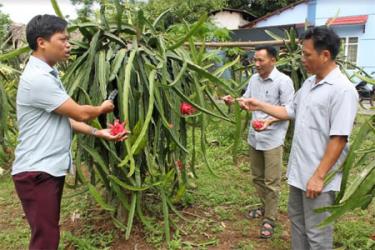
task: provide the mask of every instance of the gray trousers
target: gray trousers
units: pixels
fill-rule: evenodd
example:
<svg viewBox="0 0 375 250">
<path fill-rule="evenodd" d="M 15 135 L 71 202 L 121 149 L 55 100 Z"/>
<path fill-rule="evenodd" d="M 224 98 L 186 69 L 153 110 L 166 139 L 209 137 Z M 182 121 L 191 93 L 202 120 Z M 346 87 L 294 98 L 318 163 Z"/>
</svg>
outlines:
<svg viewBox="0 0 375 250">
<path fill-rule="evenodd" d="M 332 205 L 335 199 L 335 191 L 323 192 L 315 199 L 310 199 L 306 198 L 306 192 L 298 188 L 291 186 L 289 186 L 288 216 L 291 223 L 291 242 L 293 250 L 331 250 L 333 247 L 333 224 L 323 228 L 318 228 L 317 226 L 322 220 L 331 214 L 328 212 L 319 213 L 313 212 L 315 208 Z"/>
</svg>

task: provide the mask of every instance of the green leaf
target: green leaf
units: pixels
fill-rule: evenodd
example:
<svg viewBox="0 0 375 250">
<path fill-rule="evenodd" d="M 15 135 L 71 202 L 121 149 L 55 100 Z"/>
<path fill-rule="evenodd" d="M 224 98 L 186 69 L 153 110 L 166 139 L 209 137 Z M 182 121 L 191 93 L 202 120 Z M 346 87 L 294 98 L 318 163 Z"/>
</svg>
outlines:
<svg viewBox="0 0 375 250">
<path fill-rule="evenodd" d="M 31 49 L 27 46 L 25 46 L 7 53 L 0 55 L 0 61 L 4 61 L 12 59 L 17 57 L 21 55 L 22 54 L 29 52 Z"/>
<path fill-rule="evenodd" d="M 240 59 L 240 56 L 237 56 L 237 58 L 235 60 L 231 61 L 220 67 L 216 69 L 213 73 L 213 75 L 218 76 L 216 77 L 220 77 L 225 71 L 226 70 L 230 68 L 236 64 L 239 63 Z"/>
<path fill-rule="evenodd" d="M 112 61 L 111 73 L 109 79 L 110 82 L 114 80 L 118 72 L 121 67 L 123 62 L 126 55 L 126 49 L 120 49 L 117 53 L 113 62 Z"/>
<path fill-rule="evenodd" d="M 119 31 L 121 28 L 122 18 L 123 10 L 124 12 L 124 7 L 120 2 L 120 0 L 114 0 L 114 2 L 116 9 L 116 21 Z"/>
<path fill-rule="evenodd" d="M 184 44 L 189 38 L 195 34 L 204 23 L 206 21 L 207 17 L 207 15 L 203 15 L 187 34 L 182 38 L 174 44 L 170 46 L 166 49 L 171 50 L 172 50 L 177 48 Z"/>
<path fill-rule="evenodd" d="M 282 41 L 286 39 L 276 34 L 271 31 L 267 30 L 265 30 L 265 33 L 275 40 L 280 41 Z"/>
<path fill-rule="evenodd" d="M 136 29 L 132 26 L 123 24 L 122 23 L 121 28 L 119 31 L 129 35 L 136 35 L 137 33 Z"/>
<path fill-rule="evenodd" d="M 116 177 L 112 175 L 110 175 L 107 177 L 118 185 L 128 190 L 135 191 L 143 191 L 148 189 L 151 187 L 138 187 L 129 185 L 122 181 Z"/>
<path fill-rule="evenodd" d="M 130 236 L 131 231 L 133 223 L 134 216 L 136 207 L 137 196 L 136 193 L 133 193 L 132 195 L 130 208 L 128 216 L 128 221 L 125 235 L 125 239 L 128 240 Z"/>
<path fill-rule="evenodd" d="M 168 84 L 165 86 L 171 87 L 175 85 L 181 81 L 182 77 L 184 77 L 187 70 L 187 65 L 188 65 L 186 61 L 185 61 L 182 66 L 179 72 L 172 83 L 168 85 Z"/>
<path fill-rule="evenodd" d="M 349 190 L 350 196 L 344 201 L 343 201 L 337 205 L 315 209 L 316 212 L 321 212 L 330 211 L 331 215 L 321 222 L 320 226 L 324 226 L 334 221 L 347 212 L 352 211 L 356 208 L 366 208 L 374 197 L 375 193 L 374 189 L 375 185 L 375 164 L 373 163 L 368 169 L 368 171 L 364 172 L 353 184 L 354 186 Z"/>
<path fill-rule="evenodd" d="M 223 80 L 213 75 L 206 70 L 201 67 L 190 61 L 186 60 L 183 59 L 178 56 L 169 53 L 167 56 L 172 59 L 181 62 L 181 63 L 185 61 L 188 63 L 188 67 L 192 70 L 198 73 L 200 76 L 201 77 L 205 78 L 213 82 L 213 83 L 217 83 L 219 87 L 220 87 L 226 91 L 230 94 L 234 96 L 235 96 L 235 94 L 231 87 L 226 84 Z"/>
<path fill-rule="evenodd" d="M 3 144 L 4 142 L 3 135 L 8 128 L 9 110 L 9 108 L 7 94 L 2 83 L 0 85 L 0 129 L 0 143 Z M 2 145 L 1 144 L 0 149 L 2 149 Z"/>
<path fill-rule="evenodd" d="M 351 196 L 366 179 L 367 177 L 368 179 L 371 172 L 375 170 L 375 161 L 373 161 L 373 162 L 366 166 L 365 169 L 361 170 L 361 173 L 358 174 L 352 183 L 347 189 L 343 197 L 340 201 L 340 203 L 344 202 L 350 198 Z M 373 184 L 375 185 L 375 178 Z"/>
<path fill-rule="evenodd" d="M 176 94 L 182 98 L 185 101 L 191 104 L 192 106 L 205 113 L 213 116 L 227 121 L 232 123 L 236 123 L 235 122 L 226 117 L 224 117 L 218 114 L 214 113 L 199 105 L 195 103 L 190 99 L 186 96 L 185 96 L 181 90 L 175 87 L 171 88 L 176 92 Z"/>
<path fill-rule="evenodd" d="M 356 155 L 356 151 L 360 146 L 364 140 L 368 135 L 372 128 L 371 122 L 374 122 L 375 118 L 375 115 L 374 115 L 362 125 L 354 140 L 351 145 L 351 148 L 345 161 L 342 167 L 341 166 L 342 172 L 342 180 L 341 184 L 340 191 L 337 195 L 336 201 L 337 201 L 341 200 L 344 195 L 345 192 L 350 170 L 355 163 Z"/>
<path fill-rule="evenodd" d="M 101 29 L 100 25 L 96 24 L 98 23 L 88 22 L 83 22 L 85 23 L 80 23 L 72 25 L 71 24 L 68 28 L 68 32 L 72 32 L 79 28 L 90 28 Z"/>
<path fill-rule="evenodd" d="M 63 19 L 65 19 L 57 2 L 57 0 L 51 0 L 51 3 L 54 10 L 57 16 L 58 16 Z"/>
<path fill-rule="evenodd" d="M 155 20 L 152 25 L 155 29 L 158 25 L 159 25 L 161 20 L 169 13 L 170 13 L 171 9 L 168 9 L 166 10 L 159 15 Z"/>
<path fill-rule="evenodd" d="M 22 72 L 9 66 L 5 64 L 0 63 L 0 72 L 3 71 L 5 71 L 9 73 L 10 74 L 21 74 Z"/>
<path fill-rule="evenodd" d="M 68 42 L 70 42 L 70 44 L 71 44 L 79 47 L 83 49 L 89 49 L 89 44 L 79 41 L 72 40 Z"/>
<path fill-rule="evenodd" d="M 89 153 L 96 163 L 98 163 L 102 168 L 107 175 L 109 175 L 109 171 L 107 165 L 102 158 L 98 152 L 94 149 L 93 149 L 86 145 L 82 144 L 82 148 Z"/>
<path fill-rule="evenodd" d="M 131 85 L 130 87 L 131 78 L 131 74 L 133 66 L 133 62 L 137 51 L 138 50 L 134 49 L 131 52 L 125 68 L 125 80 L 123 90 L 123 96 L 124 100 L 123 105 L 124 118 L 129 119 L 129 96 Z M 128 178 L 134 174 L 135 168 L 135 164 L 134 157 L 133 157 L 130 143 L 127 141 L 125 141 L 125 145 L 128 153 L 127 157 L 129 157 L 130 161 L 130 169 L 128 174 Z M 129 131 L 129 121 L 127 124 L 127 128 Z"/>
<path fill-rule="evenodd" d="M 108 32 L 104 32 L 104 34 L 103 35 L 107 37 L 109 39 L 113 41 L 118 43 L 120 45 L 124 47 L 126 47 L 126 43 L 119 37 L 113 34 Z"/>
<path fill-rule="evenodd" d="M 103 24 L 105 28 L 105 30 L 109 30 L 109 25 L 106 18 L 105 13 L 106 6 L 105 4 L 105 0 L 101 0 L 100 9 L 99 14 L 100 12 L 100 16 L 101 24 Z"/>
<path fill-rule="evenodd" d="M 296 32 L 294 28 L 290 28 L 289 33 L 289 38 L 290 46 L 293 52 L 294 51 L 298 49 L 297 39 L 297 35 Z"/>
<path fill-rule="evenodd" d="M 105 100 L 107 96 L 107 78 L 108 66 L 106 61 L 106 57 L 105 50 L 100 50 L 98 56 L 98 61 L 96 69 L 96 75 L 97 73 L 100 88 L 100 92 L 102 95 L 103 100 Z"/>
<path fill-rule="evenodd" d="M 373 78 L 368 77 L 358 73 L 359 72 L 354 72 L 354 75 L 360 79 L 361 80 L 367 82 L 365 83 L 373 84 L 374 86 L 375 82 L 375 79 Z"/>
<path fill-rule="evenodd" d="M 162 202 L 163 212 L 164 223 L 164 227 L 165 235 L 167 243 L 171 242 L 170 241 L 170 234 L 169 217 L 169 211 L 168 206 L 167 197 L 162 187 L 160 190 Z"/>
<path fill-rule="evenodd" d="M 133 155 L 140 150 L 140 146 L 142 145 L 145 140 L 146 133 L 148 129 L 149 124 L 151 120 L 152 115 L 154 106 L 154 85 L 156 73 L 156 70 L 154 70 L 150 73 L 149 80 L 149 104 L 148 109 L 145 120 L 143 124 L 143 126 L 136 140 L 132 146 L 131 149 L 132 153 L 127 156 L 119 165 L 120 167 L 125 165 L 126 164 L 127 164 L 130 159 L 129 155 Z"/>
<path fill-rule="evenodd" d="M 68 93 L 71 97 L 73 95 L 77 88 L 79 88 L 83 89 L 79 86 L 82 84 L 83 78 L 87 76 L 87 73 L 84 68 L 83 70 L 84 67 L 80 68 L 79 69 L 78 74 L 76 76 L 71 86 L 68 87 Z M 64 78 L 64 82 L 66 82 L 65 80 Z"/>
<path fill-rule="evenodd" d="M 135 154 L 135 152 L 140 149 L 138 149 L 145 136 L 148 129 L 149 124 L 151 120 L 154 106 L 154 85 L 156 73 L 156 70 L 154 70 L 150 73 L 149 80 L 149 101 L 148 99 L 149 104 L 146 116 L 140 133 L 135 142 L 132 146 L 132 153 Z"/>
<path fill-rule="evenodd" d="M 102 197 L 93 185 L 89 183 L 85 184 L 88 186 L 88 190 L 92 196 L 93 196 L 95 200 L 104 210 L 110 211 L 112 212 L 116 210 L 113 207 L 106 203 Z"/>
</svg>

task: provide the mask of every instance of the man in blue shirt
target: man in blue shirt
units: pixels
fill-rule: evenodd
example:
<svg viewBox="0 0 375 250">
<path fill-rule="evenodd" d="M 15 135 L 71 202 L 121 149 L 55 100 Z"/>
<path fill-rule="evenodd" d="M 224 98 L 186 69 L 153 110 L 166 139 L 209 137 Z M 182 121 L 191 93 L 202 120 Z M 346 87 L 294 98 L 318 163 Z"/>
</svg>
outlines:
<svg viewBox="0 0 375 250">
<path fill-rule="evenodd" d="M 72 164 L 72 159 L 70 149 L 73 130 L 79 133 L 96 136 L 104 139 L 117 141 L 126 139 L 125 132 L 116 136 L 111 135 L 109 129 L 97 130 L 84 122 L 113 111 L 114 106 L 112 101 L 105 101 L 99 106 L 80 105 L 73 101 L 66 92 L 58 76 L 58 72 L 53 66 L 57 63 L 68 58 L 70 54 L 70 46 L 66 30 L 67 22 L 59 17 L 48 15 L 37 15 L 29 22 L 26 28 L 26 35 L 29 46 L 33 51 L 24 71 L 21 76 L 17 94 L 17 119 L 19 130 L 18 143 L 15 153 L 15 159 L 12 169 L 12 173 L 17 193 L 20 199 L 27 219 L 31 228 L 30 249 L 57 249 L 59 242 L 59 219 L 61 199 L 65 176 Z"/>
</svg>

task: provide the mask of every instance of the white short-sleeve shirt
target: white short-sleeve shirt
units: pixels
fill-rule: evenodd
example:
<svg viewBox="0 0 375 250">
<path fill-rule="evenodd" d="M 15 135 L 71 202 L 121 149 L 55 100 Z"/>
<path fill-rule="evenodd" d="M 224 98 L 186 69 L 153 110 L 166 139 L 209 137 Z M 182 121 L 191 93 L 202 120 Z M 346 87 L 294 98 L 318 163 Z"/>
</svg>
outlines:
<svg viewBox="0 0 375 250">
<path fill-rule="evenodd" d="M 19 131 L 18 140 L 18 144 L 15 151 L 15 160 L 12 167 L 12 175 L 23 172 L 30 171 L 40 171 L 45 172 L 54 176 L 64 176 L 71 165 L 71 155 L 70 151 L 72 131 L 69 118 L 52 112 L 70 98 L 57 75 L 57 71 L 45 62 L 33 56 L 31 56 L 21 76 L 17 94 L 17 119 Z"/>
<path fill-rule="evenodd" d="M 295 118 L 295 127 L 291 151 L 289 158 L 287 174 L 289 184 L 302 190 L 306 190 L 307 183 L 314 173 L 321 161 L 326 150 L 330 137 L 336 135 L 349 137 L 353 126 L 357 110 L 358 100 L 358 94 L 353 85 L 338 67 L 333 70 L 320 82 L 316 83 L 316 77 L 312 76 L 305 81 L 300 90 L 298 90 L 292 102 L 286 106 L 289 117 Z M 338 173 L 335 177 L 328 185 L 324 187 L 323 191 L 340 191 L 342 173 Z M 348 143 L 344 149 L 332 170 L 335 169 L 343 163 L 348 153 Z"/>
</svg>

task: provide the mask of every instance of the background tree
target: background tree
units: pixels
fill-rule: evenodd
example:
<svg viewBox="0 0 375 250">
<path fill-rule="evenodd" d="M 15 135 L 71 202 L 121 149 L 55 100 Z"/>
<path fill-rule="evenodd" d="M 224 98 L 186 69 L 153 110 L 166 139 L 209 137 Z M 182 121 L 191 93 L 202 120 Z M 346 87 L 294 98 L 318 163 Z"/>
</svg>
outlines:
<svg viewBox="0 0 375 250">
<path fill-rule="evenodd" d="M 198 21 L 199 17 L 211 11 L 227 7 L 228 8 L 240 9 L 245 10 L 258 17 L 262 16 L 268 13 L 298 1 L 299 0 L 280 0 L 278 1 L 270 0 L 204 0 L 127 0 L 123 0 L 119 2 L 133 4 L 137 5 L 144 10 L 151 20 L 155 18 L 168 9 L 172 9 L 165 21 L 166 26 L 178 23 L 183 23 L 183 19 L 188 22 L 193 22 Z M 71 0 L 71 3 L 77 7 L 78 20 L 82 21 L 86 21 L 95 15 L 93 7 L 95 3 L 101 3 L 103 0 Z M 113 2 L 113 0 L 107 0 L 103 3 L 109 4 Z"/>
<path fill-rule="evenodd" d="M 0 45 L 4 42 L 5 38 L 7 35 L 9 29 L 10 23 L 11 25 L 11 20 L 9 16 L 1 11 L 1 9 L 2 5 L 0 3 Z"/>
<path fill-rule="evenodd" d="M 184 20 L 189 22 L 193 22 L 199 19 L 203 15 L 211 11 L 222 8 L 226 6 L 226 0 L 151 0 L 146 4 L 144 4 L 145 10 L 149 14 L 151 19 L 154 19 L 167 9 L 171 9 L 170 14 L 167 19 L 168 24 L 176 23 L 180 23 Z"/>
<path fill-rule="evenodd" d="M 90 17 L 94 15 L 93 4 L 98 1 L 94 0 L 71 0 L 71 3 L 77 7 L 77 20 L 82 21 L 86 21 L 90 19 Z"/>
<path fill-rule="evenodd" d="M 227 7 L 237 9 L 242 9 L 247 11 L 253 14 L 258 17 L 260 17 L 268 13 L 273 11 L 284 7 L 292 3 L 298 2 L 300 0 L 280 0 L 276 1 L 272 0 L 229 0 L 231 1 L 227 1 Z"/>
</svg>

